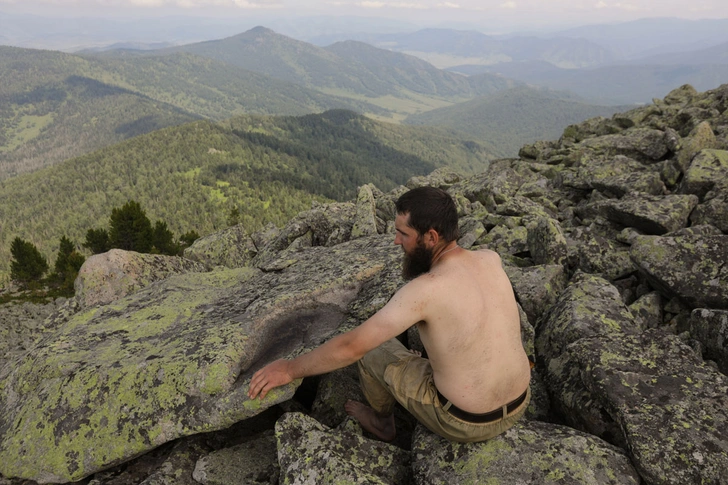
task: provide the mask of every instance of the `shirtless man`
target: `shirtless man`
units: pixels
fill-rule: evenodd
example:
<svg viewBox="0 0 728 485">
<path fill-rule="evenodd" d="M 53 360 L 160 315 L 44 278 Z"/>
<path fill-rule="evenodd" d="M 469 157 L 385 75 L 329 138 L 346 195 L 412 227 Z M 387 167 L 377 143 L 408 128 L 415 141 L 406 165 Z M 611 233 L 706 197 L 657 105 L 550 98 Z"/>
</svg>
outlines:
<svg viewBox="0 0 728 485">
<path fill-rule="evenodd" d="M 409 280 L 382 309 L 355 329 L 337 336 L 310 352 L 291 360 L 278 360 L 257 371 L 251 378 L 249 398 L 264 397 L 272 388 L 290 383 L 293 379 L 326 373 L 358 361 L 362 388 L 370 406 L 354 401 L 346 402 L 346 411 L 360 422 L 363 428 L 387 442 L 395 438 L 394 406 L 397 401 L 432 431 L 448 439 L 463 442 L 487 440 L 511 427 L 524 413 L 530 399 L 530 365 L 521 341 L 519 315 L 513 292 L 498 255 L 490 250 L 468 251 L 457 246 L 458 221 L 456 207 L 447 192 L 431 187 L 423 187 L 406 192 L 397 202 L 395 243 L 405 251 L 403 275 Z M 428 358 L 424 358 L 409 351 L 394 337 L 416 324 Z"/>
</svg>

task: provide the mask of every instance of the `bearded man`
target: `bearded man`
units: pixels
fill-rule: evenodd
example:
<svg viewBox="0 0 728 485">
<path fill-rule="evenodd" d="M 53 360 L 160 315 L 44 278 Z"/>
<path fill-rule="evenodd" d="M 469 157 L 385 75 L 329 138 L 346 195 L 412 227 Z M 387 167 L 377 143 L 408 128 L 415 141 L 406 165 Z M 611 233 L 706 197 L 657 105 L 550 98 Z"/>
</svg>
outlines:
<svg viewBox="0 0 728 485">
<path fill-rule="evenodd" d="M 519 314 L 511 285 L 501 265 L 500 257 L 490 250 L 468 251 L 457 246 L 458 218 L 454 201 L 445 191 L 431 187 L 421 187 L 405 193 L 396 203 L 395 243 L 404 249 L 403 275 L 408 281 L 382 309 L 355 329 L 335 337 L 312 351 L 291 360 L 278 360 L 257 371 L 252 377 L 248 394 L 250 398 L 263 397 L 274 387 L 287 384 L 295 379 L 329 372 L 358 361 L 362 388 L 369 405 L 349 400 L 345 406 L 347 413 L 357 419 L 363 428 L 387 442 L 395 438 L 394 405 L 398 402 L 430 430 L 447 439 L 462 442 L 484 441 L 504 432 L 524 414 L 530 400 L 530 365 L 521 341 Z M 428 358 L 409 352 L 395 337 L 416 324 Z"/>
</svg>

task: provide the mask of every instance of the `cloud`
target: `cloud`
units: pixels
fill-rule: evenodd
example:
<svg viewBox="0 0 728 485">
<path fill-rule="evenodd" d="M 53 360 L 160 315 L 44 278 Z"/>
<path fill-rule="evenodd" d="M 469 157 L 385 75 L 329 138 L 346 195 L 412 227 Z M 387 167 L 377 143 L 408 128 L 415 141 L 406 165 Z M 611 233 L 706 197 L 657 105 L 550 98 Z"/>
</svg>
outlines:
<svg viewBox="0 0 728 485">
<path fill-rule="evenodd" d="M 447 8 L 458 9 L 462 7 L 458 4 L 449 2 L 445 2 L 437 5 L 437 7 Z"/>
<path fill-rule="evenodd" d="M 516 9 L 517 7 L 517 5 L 515 1 L 510 0 L 505 2 L 500 5 L 501 8 L 512 9 Z"/>
<path fill-rule="evenodd" d="M 365 8 L 391 8 L 414 9 L 427 9 L 428 7 L 424 5 L 416 3 L 396 2 L 370 1 L 364 1 L 357 4 L 359 6 Z"/>
<path fill-rule="evenodd" d="M 66 6 L 70 7 L 87 6 L 116 7 L 139 7 L 146 8 L 169 7 L 189 8 L 206 7 L 227 7 L 250 8 L 278 8 L 283 6 L 283 0 L 35 0 L 33 3 L 40 5 Z M 22 3 L 20 0 L 0 0 L 0 4 L 17 4 Z"/>
<path fill-rule="evenodd" d="M 608 6 L 604 1 L 600 1 L 596 3 L 595 7 L 596 9 L 600 9 L 607 8 Z"/>
</svg>

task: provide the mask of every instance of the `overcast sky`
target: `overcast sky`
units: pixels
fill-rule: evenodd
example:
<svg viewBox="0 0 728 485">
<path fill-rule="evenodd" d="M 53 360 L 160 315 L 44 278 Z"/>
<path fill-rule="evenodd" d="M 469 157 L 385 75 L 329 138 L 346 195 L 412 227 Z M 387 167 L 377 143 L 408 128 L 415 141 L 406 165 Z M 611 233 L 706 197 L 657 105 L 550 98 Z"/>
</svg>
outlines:
<svg viewBox="0 0 728 485">
<path fill-rule="evenodd" d="M 21 12 L 51 15 L 82 16 L 154 16 L 176 14 L 199 16 L 238 16 L 245 17 L 266 15 L 285 16 L 319 15 L 384 17 L 423 24 L 435 24 L 439 22 L 461 22 L 471 24 L 498 25 L 543 26 L 554 25 L 563 26 L 634 20 L 647 17 L 675 17 L 693 19 L 714 18 L 728 18 L 728 0 L 463 0 L 0 0 L 0 12 Z"/>
</svg>

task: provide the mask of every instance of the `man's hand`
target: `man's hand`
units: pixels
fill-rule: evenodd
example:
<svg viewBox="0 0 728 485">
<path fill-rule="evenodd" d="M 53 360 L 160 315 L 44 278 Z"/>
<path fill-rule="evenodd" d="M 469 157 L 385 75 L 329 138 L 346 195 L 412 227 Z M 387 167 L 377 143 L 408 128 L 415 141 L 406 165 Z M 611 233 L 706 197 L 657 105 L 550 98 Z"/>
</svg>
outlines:
<svg viewBox="0 0 728 485">
<path fill-rule="evenodd" d="M 255 399 L 260 393 L 260 398 L 263 399 L 271 389 L 287 384 L 293 381 L 289 368 L 289 360 L 281 359 L 275 361 L 260 369 L 253 375 L 250 383 L 248 395 L 250 399 Z"/>
</svg>

